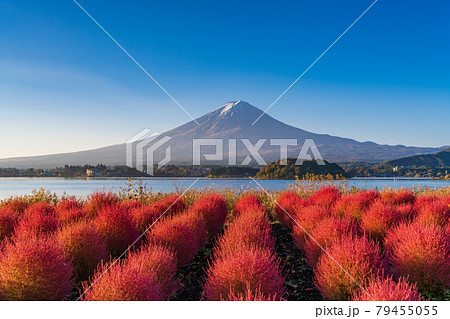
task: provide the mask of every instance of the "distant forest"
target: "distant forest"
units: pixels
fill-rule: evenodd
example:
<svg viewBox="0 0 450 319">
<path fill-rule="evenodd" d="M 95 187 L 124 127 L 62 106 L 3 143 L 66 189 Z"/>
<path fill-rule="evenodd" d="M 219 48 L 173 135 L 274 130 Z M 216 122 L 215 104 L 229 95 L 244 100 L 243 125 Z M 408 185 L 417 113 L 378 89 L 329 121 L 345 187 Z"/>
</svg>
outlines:
<svg viewBox="0 0 450 319">
<path fill-rule="evenodd" d="M 357 163 L 346 163 L 340 164 L 350 176 L 372 177 L 420 177 L 446 179 L 450 179 L 450 148 L 433 154 L 411 156 L 385 162 L 379 164 Z"/>
<path fill-rule="evenodd" d="M 301 165 L 295 165 L 295 159 L 287 159 L 287 165 L 283 165 L 280 161 L 274 162 L 262 167 L 238 166 L 172 165 L 168 165 L 159 169 L 155 167 L 153 177 L 185 177 L 236 178 L 255 177 L 265 179 L 308 179 L 312 176 L 320 176 L 327 179 L 339 179 L 353 177 L 420 177 L 444 179 L 450 179 L 450 149 L 433 154 L 412 156 L 381 163 L 330 163 L 325 161 L 325 165 L 319 165 L 314 161 L 306 161 Z M 148 174 L 126 166 L 107 166 L 99 164 L 95 166 L 88 165 L 80 166 L 73 166 L 67 165 L 63 167 L 51 169 L 22 169 L 8 168 L 0 169 L 0 177 L 58 177 L 75 178 L 98 177 L 152 177 Z"/>
</svg>

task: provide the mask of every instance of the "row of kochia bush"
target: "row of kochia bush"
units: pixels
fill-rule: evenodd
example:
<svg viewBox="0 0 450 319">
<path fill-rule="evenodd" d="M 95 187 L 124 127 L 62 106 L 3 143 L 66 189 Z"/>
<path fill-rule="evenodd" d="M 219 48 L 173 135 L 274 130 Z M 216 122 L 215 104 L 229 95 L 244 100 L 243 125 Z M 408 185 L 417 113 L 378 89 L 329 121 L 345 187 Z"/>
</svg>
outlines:
<svg viewBox="0 0 450 319">
<path fill-rule="evenodd" d="M 175 277 L 177 268 L 190 262 L 196 254 L 207 242 L 210 237 L 216 235 L 224 223 L 227 216 L 227 206 L 225 200 L 220 195 L 207 195 L 196 202 L 186 211 L 184 203 L 174 211 L 179 213 L 165 218 L 160 221 L 154 220 L 144 223 L 144 227 L 151 228 L 146 237 L 145 242 L 138 251 L 131 253 L 125 260 L 116 263 L 110 268 L 109 264 L 103 265 L 88 283 L 83 284 L 84 291 L 82 296 L 82 300 L 167 300 L 177 291 L 178 283 Z M 182 199 L 177 197 L 174 201 L 174 206 Z M 142 212 L 144 208 L 138 207 Z"/>
<path fill-rule="evenodd" d="M 217 194 L 205 195 L 187 209 L 184 198 L 174 194 L 148 205 L 143 205 L 137 201 L 120 201 L 114 194 L 97 192 L 92 195 L 87 203 L 75 200 L 66 200 L 59 202 L 56 206 L 45 203 L 37 203 L 30 205 L 22 199 L 11 200 L 6 206 L 0 207 L 0 239 L 2 243 L 0 257 L 0 300 L 62 300 L 70 298 L 71 293 L 77 296 L 80 292 L 82 300 L 168 300 L 180 286 L 175 277 L 178 268 L 188 263 L 205 243 L 220 230 L 227 216 L 227 205 L 223 197 Z M 81 282 L 82 286 L 78 293 L 75 285 Z M 136 244 L 123 256 L 128 247 Z M 149 229 L 144 237 L 139 236 Z"/>
<path fill-rule="evenodd" d="M 437 196 L 433 193 L 417 196 L 409 190 L 394 191 L 388 190 L 382 192 L 366 191 L 342 194 L 335 187 L 324 187 L 308 198 L 303 198 L 292 192 L 285 192 L 280 195 L 274 208 L 275 218 L 293 231 L 293 236 L 298 247 L 305 253 L 307 262 L 315 271 L 315 282 L 323 297 L 328 300 L 421 300 L 421 295 L 418 291 L 437 294 L 450 287 L 450 230 L 449 218 L 450 210 L 450 196 Z"/>
<path fill-rule="evenodd" d="M 224 233 L 217 241 L 213 253 L 213 260 L 210 265 L 203 288 L 205 300 L 280 300 L 284 294 L 284 278 L 280 269 L 280 263 L 274 251 L 275 241 L 272 235 L 267 212 L 255 195 L 247 194 L 236 202 L 233 214 L 234 219 L 226 229 Z"/>
</svg>

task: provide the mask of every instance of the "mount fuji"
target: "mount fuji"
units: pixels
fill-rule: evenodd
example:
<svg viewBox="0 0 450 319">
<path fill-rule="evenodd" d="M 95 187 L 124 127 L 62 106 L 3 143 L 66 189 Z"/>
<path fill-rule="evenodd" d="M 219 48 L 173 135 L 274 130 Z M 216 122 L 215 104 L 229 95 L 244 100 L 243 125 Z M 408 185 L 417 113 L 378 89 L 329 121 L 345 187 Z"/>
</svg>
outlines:
<svg viewBox="0 0 450 319">
<path fill-rule="evenodd" d="M 155 153 L 155 159 L 164 157 L 164 151 L 168 145 L 171 149 L 171 159 L 170 164 L 192 164 L 193 139 L 223 139 L 223 161 L 206 162 L 203 158 L 201 164 L 228 164 L 228 140 L 236 139 L 236 156 L 238 165 L 250 154 L 247 148 L 240 140 L 247 139 L 254 145 L 261 139 L 267 140 L 258 151 L 267 163 L 280 159 L 280 146 L 270 144 L 270 139 L 297 139 L 298 146 L 288 146 L 288 157 L 297 157 L 303 144 L 306 139 L 312 139 L 324 159 L 329 162 L 381 162 L 408 156 L 423 154 L 435 153 L 448 147 L 437 148 L 409 147 L 401 145 L 382 145 L 371 142 L 359 142 L 353 139 L 309 132 L 283 123 L 265 113 L 255 125 L 251 124 L 264 112 L 244 101 L 236 101 L 227 103 L 196 120 L 199 125 L 192 121 L 163 133 L 158 138 L 148 139 L 148 147 L 164 136 L 172 137 L 169 141 Z M 126 143 L 86 151 L 40 156 L 0 159 L 0 167 L 31 168 L 53 168 L 68 165 L 95 165 L 99 164 L 112 165 L 126 165 Z M 202 147 L 202 154 L 212 154 L 215 150 L 213 146 Z M 256 161 L 252 158 L 250 165 L 257 165 Z"/>
</svg>

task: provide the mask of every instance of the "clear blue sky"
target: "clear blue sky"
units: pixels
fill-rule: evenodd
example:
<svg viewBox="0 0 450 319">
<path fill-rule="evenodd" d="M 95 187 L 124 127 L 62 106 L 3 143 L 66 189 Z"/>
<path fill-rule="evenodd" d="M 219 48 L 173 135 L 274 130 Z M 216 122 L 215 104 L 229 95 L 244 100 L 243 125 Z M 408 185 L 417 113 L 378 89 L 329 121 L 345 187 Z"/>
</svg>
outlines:
<svg viewBox="0 0 450 319">
<path fill-rule="evenodd" d="M 78 0 L 82 5 L 196 118 L 229 101 L 242 99 L 264 110 L 283 91 L 370 5 L 372 1 L 322 0 L 308 1 L 114 1 Z M 0 127 L 0 157 L 46 154 L 79 150 L 120 143 L 145 126 L 162 132 L 191 120 L 70 0 L 48 1 L 23 1 L 1 0 L 0 8 L 0 108 L 2 119 Z M 386 144 L 399 144 L 423 146 L 450 145 L 450 22 L 449 18 L 450 4 L 446 1 L 398 1 L 380 0 L 268 113 L 275 118 L 306 130 Z"/>
</svg>

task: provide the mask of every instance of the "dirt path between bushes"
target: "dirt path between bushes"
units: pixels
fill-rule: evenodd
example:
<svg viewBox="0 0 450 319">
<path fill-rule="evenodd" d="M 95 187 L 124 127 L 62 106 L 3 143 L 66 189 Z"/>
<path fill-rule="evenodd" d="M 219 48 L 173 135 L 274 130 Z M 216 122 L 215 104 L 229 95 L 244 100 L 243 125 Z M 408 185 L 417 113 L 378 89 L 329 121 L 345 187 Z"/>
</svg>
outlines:
<svg viewBox="0 0 450 319">
<path fill-rule="evenodd" d="M 271 223 L 273 235 L 276 239 L 275 250 L 278 256 L 281 260 L 282 268 L 283 272 L 286 276 L 285 284 L 286 290 L 285 299 L 289 301 L 313 301 L 322 300 L 320 293 L 314 284 L 314 272 L 305 262 L 303 252 L 298 249 L 292 237 L 290 230 L 277 222 Z"/>
</svg>

